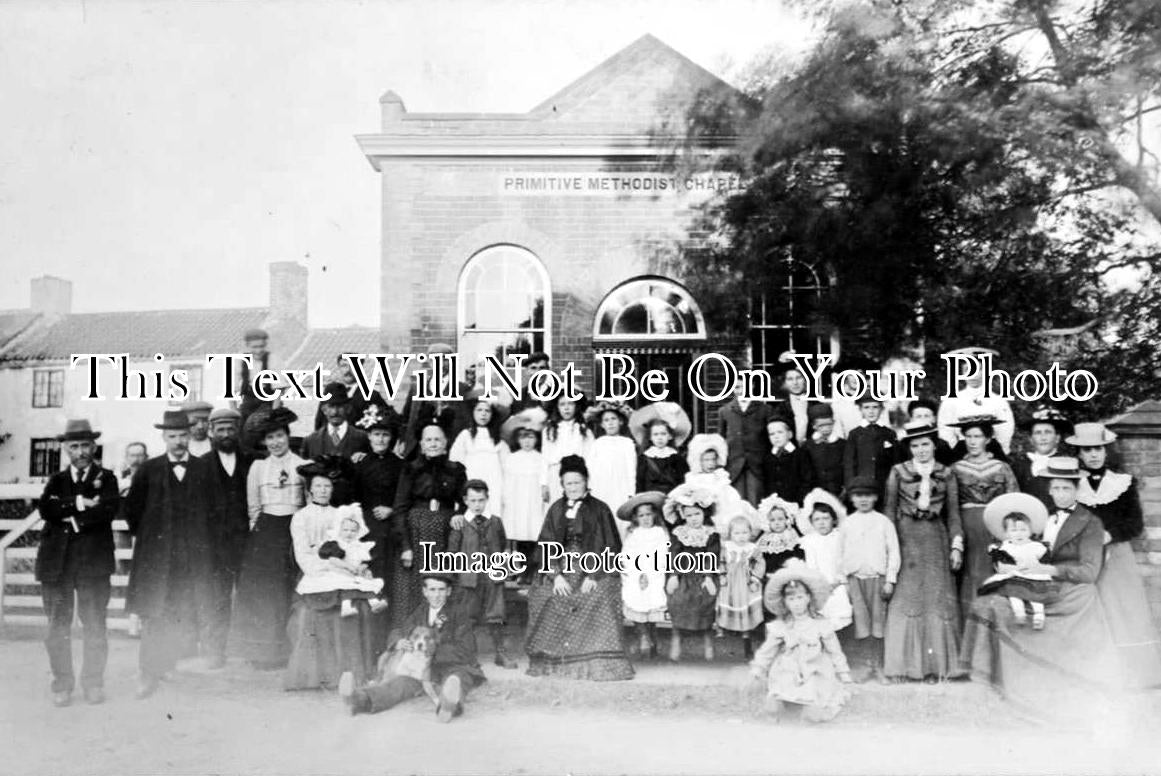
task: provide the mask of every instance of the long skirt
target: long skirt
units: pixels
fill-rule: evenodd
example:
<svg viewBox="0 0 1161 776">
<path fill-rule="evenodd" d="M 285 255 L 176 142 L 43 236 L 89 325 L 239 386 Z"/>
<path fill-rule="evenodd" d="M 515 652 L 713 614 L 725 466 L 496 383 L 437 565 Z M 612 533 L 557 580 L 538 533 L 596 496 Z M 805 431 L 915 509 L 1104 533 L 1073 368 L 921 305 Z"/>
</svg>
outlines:
<svg viewBox="0 0 1161 776">
<path fill-rule="evenodd" d="M 1063 582 L 1057 596 L 1045 604 L 1046 624 L 1043 630 L 1016 625 L 1011 607 L 1006 597 L 999 595 L 979 595 L 968 618 L 977 625 L 971 629 L 972 639 L 964 643 L 964 659 L 971 667 L 973 681 L 989 683 L 1011 702 L 1039 718 L 1056 717 L 1078 720 L 1099 718 L 1115 699 L 1119 672 L 1103 608 L 1095 585 Z"/>
<path fill-rule="evenodd" d="M 969 506 L 960 508 L 960 514 L 965 543 L 964 562 L 959 577 L 960 617 L 966 618 L 978 593 L 978 589 L 983 582 L 994 573 L 994 565 L 988 553 L 988 546 L 995 541 L 983 522 L 984 506 Z"/>
<path fill-rule="evenodd" d="M 296 596 L 288 634 L 293 648 L 283 680 L 285 690 L 337 688 L 339 678 L 344 671 L 352 671 L 357 687 L 373 677 L 375 655 L 372 640 L 372 615 L 365 599 L 367 594 L 350 593 L 356 614 L 348 617 L 340 617 L 343 594 L 337 591 Z"/>
<path fill-rule="evenodd" d="M 434 542 L 433 552 L 443 552 L 447 550 L 450 522 L 453 512 L 449 509 L 433 511 L 424 506 L 417 506 L 410 509 L 405 518 L 412 541 L 414 558 L 410 568 L 405 567 L 397 557 L 392 560 L 389 600 L 389 610 L 393 626 L 397 625 L 423 601 L 421 577 L 423 565 L 423 553 L 422 542 Z"/>
<path fill-rule="evenodd" d="M 287 624 L 299 571 L 294 559 L 290 529 L 291 516 L 275 516 L 262 513 L 248 539 L 237 586 L 228 645 L 230 654 L 246 659 L 271 664 L 286 663 L 291 647 L 287 637 Z"/>
<path fill-rule="evenodd" d="M 667 605 L 673 629 L 695 632 L 709 630 L 715 623 L 717 596 L 706 591 L 704 587 L 704 575 L 693 573 L 677 574 L 678 582 L 677 590 L 669 596 Z"/>
<path fill-rule="evenodd" d="M 1143 580 L 1130 544 L 1126 542 L 1116 542 L 1106 546 L 1104 563 L 1096 585 L 1119 658 L 1125 685 L 1130 688 L 1154 687 L 1161 684 L 1161 643 L 1146 594 Z"/>
<path fill-rule="evenodd" d="M 611 575 L 598 580 L 596 589 L 588 593 L 580 593 L 581 577 L 577 574 L 567 577 L 574 591 L 571 596 L 558 596 L 553 593 L 553 576 L 541 575 L 533 584 L 528 596 L 529 618 L 526 641 L 526 651 L 530 660 L 528 674 L 532 676 L 556 676 L 575 679 L 602 681 L 631 679 L 635 673 L 624 653 L 622 622 L 621 581 L 619 576 Z"/>
<path fill-rule="evenodd" d="M 959 664 L 960 626 L 957 598 L 949 562 L 950 545 L 946 525 L 940 520 L 926 520 L 903 517 L 898 523 L 902 565 L 894 594 L 888 606 L 884 648 L 884 671 L 888 676 L 921 679 L 927 676 L 945 678 L 964 674 Z"/>
</svg>

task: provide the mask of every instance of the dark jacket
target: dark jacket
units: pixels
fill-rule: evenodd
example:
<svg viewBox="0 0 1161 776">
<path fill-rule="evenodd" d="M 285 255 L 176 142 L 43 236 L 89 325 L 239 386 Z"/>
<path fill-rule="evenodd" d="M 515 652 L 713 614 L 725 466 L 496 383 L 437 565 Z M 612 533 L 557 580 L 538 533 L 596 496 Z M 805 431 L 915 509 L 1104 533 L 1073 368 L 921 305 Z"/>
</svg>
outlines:
<svg viewBox="0 0 1161 776">
<path fill-rule="evenodd" d="M 454 511 L 460 500 L 467 480 L 465 467 L 460 463 L 450 461 L 445 454 L 434 458 L 420 457 L 404 466 L 396 494 L 391 533 L 401 541 L 400 552 L 419 550 L 407 527 L 407 512 L 414 507 L 430 508 L 430 503 L 433 499 L 441 510 Z"/>
<path fill-rule="evenodd" d="M 579 523 L 581 539 L 580 553 L 603 554 L 607 547 L 613 554 L 621 551 L 621 540 L 613 515 L 607 504 L 591 495 L 585 495 L 577 510 L 576 519 Z M 568 499 L 561 497 L 549 507 L 538 539 L 537 552 L 537 569 L 560 576 L 563 572 L 563 560 L 554 557 L 551 564 L 545 565 L 543 542 L 554 542 L 566 547 L 568 542 Z M 585 576 L 597 579 L 607 576 L 603 562 L 597 572 Z"/>
<path fill-rule="evenodd" d="M 684 479 L 689 470 L 688 462 L 684 456 L 677 454 L 664 458 L 653 458 L 642 453 L 637 456 L 636 492 L 659 491 L 666 494 L 685 482 Z"/>
<path fill-rule="evenodd" d="M 213 552 L 209 526 L 213 509 L 213 491 L 208 467 L 203 459 L 189 456 L 184 478 L 179 482 L 165 454 L 148 460 L 135 474 L 128 499 L 127 520 L 136 540 L 127 596 L 126 609 L 147 618 L 165 614 L 171 591 L 181 590 L 199 597 L 212 595 Z"/>
<path fill-rule="evenodd" d="M 1041 562 L 1057 567 L 1056 580 L 1078 584 L 1095 584 L 1102 567 L 1104 554 L 1103 537 L 1104 531 L 1100 519 L 1082 505 L 1077 504 L 1071 516 L 1062 524 L 1051 550 Z"/>
<path fill-rule="evenodd" d="M 116 475 L 93 464 L 87 468 L 84 480 L 79 486 L 73 482 L 73 467 L 55 474 L 48 480 L 38 505 L 40 515 L 44 521 L 35 566 L 36 579 L 44 584 L 60 583 L 68 572 L 83 577 L 109 576 L 115 571 L 112 523 L 118 513 L 119 495 Z M 76 495 L 86 498 L 98 498 L 97 506 L 77 512 Z M 75 520 L 77 531 L 69 521 L 70 517 Z"/>
<path fill-rule="evenodd" d="M 897 435 L 892 429 L 873 424 L 855 428 L 848 434 L 844 452 L 844 485 L 848 485 L 855 476 L 872 476 L 881 488 L 896 460 Z"/>
<path fill-rule="evenodd" d="M 388 409 L 388 405 L 384 397 L 377 390 L 373 392 L 369 400 L 364 398 L 362 393 L 356 386 L 347 404 L 347 422 L 353 425 L 362 418 L 367 408 L 372 404 L 377 405 L 382 412 Z M 327 420 L 320 403 L 315 416 L 314 427 L 316 431 L 323 428 L 327 425 Z"/>
<path fill-rule="evenodd" d="M 727 469 L 732 479 L 736 479 L 747 466 L 756 476 L 761 474 L 763 460 L 769 449 L 766 426 L 769 421 L 778 417 L 768 404 L 752 400 L 743 413 L 736 397 L 720 410 L 719 417 L 721 435 L 725 438 L 728 446 Z"/>
<path fill-rule="evenodd" d="M 763 460 L 762 470 L 763 496 L 775 494 L 790 502 L 800 503 L 805 495 L 814 487 L 815 477 L 811 460 L 807 452 L 796 446 L 793 451 L 787 451 L 784 447 L 777 455 L 768 450 Z"/>
<path fill-rule="evenodd" d="M 809 457 L 814 475 L 815 485 L 837 496 L 841 493 L 844 482 L 844 464 L 845 440 L 840 437 L 832 441 L 817 441 L 813 439 L 809 440 L 803 444 L 802 448 Z"/>
<path fill-rule="evenodd" d="M 439 614 L 443 621 L 436 625 L 436 648 L 432 663 L 434 679 L 439 682 L 449 673 L 456 670 L 464 671 L 481 681 L 485 679 L 477 658 L 477 648 L 472 621 L 462 604 L 450 599 Z M 390 633 L 387 643 L 392 647 L 410 634 L 416 626 L 428 626 L 429 605 L 424 601 L 403 619 L 396 629 Z"/>
<path fill-rule="evenodd" d="M 475 522 L 475 518 L 469 519 L 462 529 L 453 529 L 449 536 L 448 551 L 452 553 L 464 553 L 471 560 L 474 553 L 481 553 L 490 556 L 494 553 L 504 552 L 507 548 L 507 538 L 501 518 L 493 515 L 486 516 L 482 530 Z M 468 572 L 456 575 L 460 586 L 470 588 L 476 587 L 480 581 L 481 574 Z M 503 585 L 505 580 L 494 581 L 485 577 L 488 582 Z"/>
<path fill-rule="evenodd" d="M 372 513 L 375 507 L 388 507 L 393 509 L 404 462 L 389 450 L 381 455 L 371 452 L 355 466 L 354 490 L 355 500 L 361 505 L 369 532 L 367 539 L 375 543 L 370 566 L 373 575 L 386 581 L 388 577 L 390 557 L 396 557 L 405 538 L 398 533 L 404 528 L 404 521 L 391 519 L 379 520 Z"/>
<path fill-rule="evenodd" d="M 242 557 L 249 534 L 249 521 L 247 505 L 247 478 L 252 459 L 239 450 L 235 455 L 235 469 L 233 475 L 229 475 L 223 467 L 217 451 L 212 450 L 199 458 L 205 463 L 208 474 L 211 510 L 209 525 L 209 540 L 213 549 L 214 569 L 237 575 L 240 569 Z"/>
<path fill-rule="evenodd" d="M 349 458 L 357 452 L 370 452 L 370 446 L 369 439 L 366 433 L 348 421 L 346 433 L 342 439 L 340 445 L 336 448 L 331 438 L 329 427 L 320 428 L 303 439 L 301 457 L 308 459 L 314 459 L 324 455 L 339 455 L 345 458 Z"/>
<path fill-rule="evenodd" d="M 1144 531 L 1144 519 L 1139 495 L 1134 481 L 1129 478 L 1125 489 L 1112 500 L 1104 504 L 1087 505 L 1086 508 L 1097 517 L 1114 542 L 1130 541 L 1140 536 Z M 1082 473 L 1086 475 L 1091 488 L 1096 491 L 1102 479 L 1111 474 L 1118 474 L 1107 469 L 1093 470 L 1082 468 Z"/>
</svg>

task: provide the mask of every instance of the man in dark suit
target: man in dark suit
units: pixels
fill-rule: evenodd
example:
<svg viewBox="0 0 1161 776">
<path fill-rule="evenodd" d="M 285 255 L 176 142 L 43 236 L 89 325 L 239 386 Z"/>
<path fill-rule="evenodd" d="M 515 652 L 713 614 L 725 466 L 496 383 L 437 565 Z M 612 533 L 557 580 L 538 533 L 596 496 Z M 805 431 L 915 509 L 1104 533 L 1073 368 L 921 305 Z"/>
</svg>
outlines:
<svg viewBox="0 0 1161 776">
<path fill-rule="evenodd" d="M 353 372 L 347 360 L 340 353 L 336 358 L 336 363 L 332 373 L 335 378 L 328 387 L 338 384 L 342 384 L 349 400 L 347 412 L 348 421 L 353 424 L 358 423 L 363 417 L 368 406 L 374 404 L 378 406 L 381 412 L 387 411 L 388 405 L 382 394 L 377 390 L 373 391 L 369 400 L 365 398 L 359 388 Z M 318 430 L 327 425 L 328 420 L 321 403 L 315 415 L 314 429 Z M 371 379 L 371 374 L 365 374 L 369 383 Z"/>
<path fill-rule="evenodd" d="M 309 435 L 303 440 L 301 456 L 308 459 L 317 459 L 323 456 L 337 456 L 357 463 L 371 450 L 367 433 L 354 426 L 348 419 L 348 413 L 352 402 L 343 383 L 332 382 L 327 385 L 324 392 L 330 396 L 320 404 L 320 411 L 326 416 L 327 424 Z M 349 477 L 345 476 L 333 482 L 332 504 L 344 505 L 354 501 L 354 485 Z"/>
<path fill-rule="evenodd" d="M 762 402 L 745 398 L 741 395 L 743 386 L 740 382 L 737 394 L 719 413 L 720 430 L 728 445 L 728 459 L 726 465 L 733 485 L 742 497 L 752 505 L 757 505 L 763 497 L 763 462 L 769 450 L 767 435 L 767 423 L 775 417 L 770 406 Z"/>
<path fill-rule="evenodd" d="M 88 420 L 69 420 L 64 433 L 57 437 L 69 459 L 69 467 L 49 478 L 39 504 L 39 512 L 44 521 L 35 565 L 36 579 L 40 582 L 49 629 L 45 642 L 53 675 L 52 688 L 54 705 L 61 707 L 69 705 L 75 684 L 70 635 L 75 610 L 79 612 L 83 630 L 84 647 L 81 679 L 85 700 L 91 704 L 103 703 L 103 677 L 107 659 L 106 615 L 111 592 L 111 576 L 114 571 L 114 546 L 112 523 L 118 511 L 119 494 L 116 474 L 93 464 L 94 442 L 101 434 L 92 430 Z"/>
<path fill-rule="evenodd" d="M 210 620 L 205 629 L 203 640 L 208 653 L 207 668 L 216 669 L 225 666 L 225 649 L 231 614 L 232 597 L 249 531 L 247 500 L 247 477 L 251 460 L 240 448 L 239 441 L 241 414 L 234 409 L 218 408 L 209 415 L 209 435 L 213 450 L 201 457 L 208 470 L 211 493 L 211 515 L 208 528 L 213 562 L 213 599 Z"/>
<path fill-rule="evenodd" d="M 462 713 L 462 701 L 467 691 L 486 680 L 477 660 L 477 648 L 472 621 L 463 603 L 449 603 L 451 580 L 438 574 L 424 577 L 424 603 L 411 612 L 390 635 L 388 642 L 394 650 L 411 650 L 409 636 L 416 626 L 432 627 L 436 633 L 436 647 L 431 668 L 433 684 L 440 686 L 436 717 L 445 723 Z M 352 714 L 381 712 L 405 700 L 424 694 L 422 684 L 411 677 L 396 677 L 382 684 L 374 684 L 356 690 L 353 685 L 353 675 L 347 671 L 340 679 L 339 693 L 347 703 Z"/>
<path fill-rule="evenodd" d="M 127 514 L 130 530 L 136 538 L 133 567 L 130 576 L 126 608 L 142 617 L 143 627 L 139 657 L 138 699 L 154 694 L 162 675 L 175 668 L 187 645 L 196 641 L 199 627 L 206 628 L 212 620 L 213 584 L 213 559 L 210 537 L 212 487 L 207 462 L 188 455 L 190 421 L 183 411 L 166 411 L 160 425 L 166 454 L 148 460 L 138 471 L 131 486 Z"/>
</svg>

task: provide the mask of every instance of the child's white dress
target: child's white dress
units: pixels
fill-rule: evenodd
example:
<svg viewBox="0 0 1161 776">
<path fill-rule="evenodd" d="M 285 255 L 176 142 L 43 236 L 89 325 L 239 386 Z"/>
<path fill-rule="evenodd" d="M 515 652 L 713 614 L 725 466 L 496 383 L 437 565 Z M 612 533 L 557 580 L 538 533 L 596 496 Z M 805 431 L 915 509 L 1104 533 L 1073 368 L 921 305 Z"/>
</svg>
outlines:
<svg viewBox="0 0 1161 776">
<path fill-rule="evenodd" d="M 852 606 L 845 583 L 846 579 L 842 571 L 842 537 L 837 528 L 824 536 L 814 531 L 802 537 L 799 542 L 805 553 L 805 562 L 808 567 L 821 573 L 829 584 L 834 586 L 831 594 L 820 613 L 830 622 L 835 632 L 851 624 L 853 615 Z"/>
<path fill-rule="evenodd" d="M 658 524 L 645 528 L 631 528 L 625 540 L 623 550 L 626 560 L 622 576 L 621 593 L 625 618 L 635 622 L 660 622 L 666 620 L 667 596 L 665 589 L 666 575 L 664 571 L 667 553 L 668 532 Z M 640 558 L 641 571 L 637 569 L 636 558 Z"/>
<path fill-rule="evenodd" d="M 371 577 L 367 568 L 373 543 L 356 540 L 351 542 L 338 542 L 336 532 L 344 516 L 355 517 L 362 524 L 361 512 L 357 509 L 309 504 L 292 517 L 291 531 L 294 544 L 295 560 L 304 574 L 294 590 L 301 595 L 349 590 L 378 594 L 383 588 L 383 580 Z M 360 564 L 360 573 L 336 565 L 328 558 L 320 558 L 317 551 L 325 541 L 337 541 L 344 551 L 344 561 Z M 360 534 L 366 535 L 367 530 L 364 524 Z"/>
<path fill-rule="evenodd" d="M 486 429 L 478 428 L 472 429 L 465 429 L 457 436 L 449 452 L 449 460 L 461 463 L 465 466 L 467 479 L 481 479 L 489 486 L 489 511 L 498 513 L 503 491 L 503 460 L 510 454 L 508 446 L 502 442 L 493 442 Z"/>
<path fill-rule="evenodd" d="M 598 437 L 591 445 L 586 461 L 589 472 L 589 488 L 592 495 L 607 504 L 614 514 L 621 505 L 635 494 L 637 455 L 635 443 L 628 436 L 606 436 Z M 629 524 L 617 519 L 623 541 Z"/>
<path fill-rule="evenodd" d="M 724 573 L 718 592 L 715 623 L 723 629 L 735 632 L 748 633 L 762 624 L 764 615 L 763 608 L 763 594 L 765 570 L 765 560 L 756 543 L 750 542 L 739 544 L 731 540 L 721 542 Z"/>
<path fill-rule="evenodd" d="M 543 455 L 537 450 L 518 450 L 506 456 L 503 466 L 503 495 L 501 516 L 507 538 L 514 541 L 536 541 L 542 528 L 546 507 L 542 497 L 542 488 L 548 484 L 547 466 Z"/>
<path fill-rule="evenodd" d="M 550 503 L 553 503 L 563 495 L 560 480 L 560 463 L 563 458 L 570 455 L 578 455 L 587 459 L 588 452 L 593 441 L 591 433 L 583 423 L 575 420 L 559 422 L 555 430 L 555 438 L 550 440 L 550 431 L 547 427 L 542 434 L 542 452 L 548 467 L 548 483 L 550 491 Z M 614 504 L 609 507 L 615 510 Z"/>
</svg>

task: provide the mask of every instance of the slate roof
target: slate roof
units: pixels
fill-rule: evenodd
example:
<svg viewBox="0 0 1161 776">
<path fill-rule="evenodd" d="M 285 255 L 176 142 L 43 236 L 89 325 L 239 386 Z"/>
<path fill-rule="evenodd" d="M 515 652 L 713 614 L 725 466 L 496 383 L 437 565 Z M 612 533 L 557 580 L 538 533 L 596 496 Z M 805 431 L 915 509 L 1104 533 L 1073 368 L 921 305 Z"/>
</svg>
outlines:
<svg viewBox="0 0 1161 776">
<path fill-rule="evenodd" d="M 14 311 L 0 311 L 0 351 L 4 348 L 7 344 L 24 331 L 37 320 L 40 315 L 29 310 L 16 310 Z"/>
<path fill-rule="evenodd" d="M 298 369 L 312 369 L 317 363 L 321 363 L 325 369 L 331 369 L 335 363 L 336 356 L 344 352 L 359 353 L 381 353 L 380 334 L 379 328 L 356 326 L 338 328 L 322 328 L 310 330 L 300 347 L 288 360 L 289 368 Z"/>
<path fill-rule="evenodd" d="M 68 359 L 73 353 L 127 353 L 135 357 L 149 357 L 158 352 L 169 358 L 194 355 L 200 357 L 209 352 L 232 352 L 241 346 L 245 329 L 262 326 L 268 315 L 267 308 L 234 308 L 228 309 L 88 313 L 63 315 L 57 319 L 47 318 L 24 335 L 6 340 L 0 335 L 0 365 L 21 365 L 26 362 Z M 4 330 L 4 319 L 0 316 L 0 333 Z"/>
</svg>

